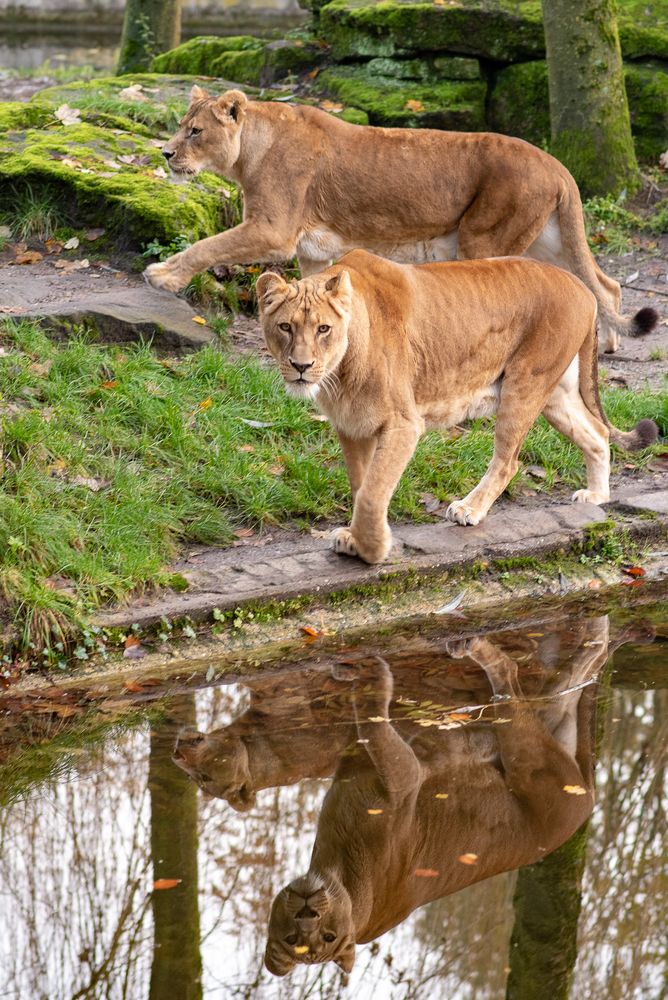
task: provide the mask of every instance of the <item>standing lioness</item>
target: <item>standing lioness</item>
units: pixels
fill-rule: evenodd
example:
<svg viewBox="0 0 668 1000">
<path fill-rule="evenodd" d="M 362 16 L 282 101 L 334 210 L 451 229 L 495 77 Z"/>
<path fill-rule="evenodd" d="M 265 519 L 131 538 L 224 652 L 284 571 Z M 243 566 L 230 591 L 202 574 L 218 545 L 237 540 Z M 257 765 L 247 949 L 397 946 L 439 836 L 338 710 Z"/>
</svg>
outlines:
<svg viewBox="0 0 668 1000">
<path fill-rule="evenodd" d="M 609 426 L 597 395 L 596 300 L 576 277 L 551 265 L 516 258 L 401 266 L 357 249 L 320 275 L 289 284 L 275 273 L 263 273 L 256 286 L 265 338 L 292 395 L 315 399 L 339 435 L 353 493 L 354 509 L 351 527 L 336 529 L 334 550 L 375 563 L 388 557 L 392 536 L 386 519 L 390 499 L 423 431 L 433 427 L 447 428 L 467 419 L 496 414 L 494 454 L 486 475 L 468 496 L 449 505 L 446 517 L 461 524 L 478 525 L 517 471 L 520 446 L 539 413 L 583 450 L 587 468 L 587 489 L 577 490 L 572 499 L 600 504 L 609 500 L 609 439 L 627 449 L 643 448 L 658 436 L 654 421 L 644 420 L 626 434 Z"/>
<path fill-rule="evenodd" d="M 239 182 L 244 194 L 244 219 L 242 224 L 147 268 L 146 279 L 156 287 L 178 292 L 197 273 L 215 265 L 283 261 L 297 255 L 303 277 L 318 272 L 347 251 L 359 246 L 399 262 L 417 263 L 523 254 L 563 266 L 581 279 L 598 299 L 600 345 L 608 352 L 617 349 L 620 333 L 639 334 L 652 330 L 658 318 L 654 309 L 643 308 L 631 319 L 620 316 L 620 285 L 600 272 L 586 242 L 580 197 L 575 181 L 563 165 L 543 151 L 519 139 L 488 133 L 468 133 L 354 126 L 315 108 L 271 102 L 251 102 L 236 89 L 216 98 L 195 85 L 181 128 L 162 150 L 174 175 L 188 178 L 205 169 Z"/>
</svg>

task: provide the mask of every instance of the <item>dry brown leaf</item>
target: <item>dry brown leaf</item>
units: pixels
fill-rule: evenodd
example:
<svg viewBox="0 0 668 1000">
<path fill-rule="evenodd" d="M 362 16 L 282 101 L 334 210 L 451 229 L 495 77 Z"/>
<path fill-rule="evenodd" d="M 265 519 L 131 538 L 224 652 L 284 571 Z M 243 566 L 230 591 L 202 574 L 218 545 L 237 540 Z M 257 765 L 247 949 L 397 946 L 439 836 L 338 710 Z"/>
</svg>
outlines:
<svg viewBox="0 0 668 1000">
<path fill-rule="evenodd" d="M 234 536 L 238 538 L 243 538 L 252 537 L 254 534 L 254 530 L 251 528 L 240 528 L 233 531 Z"/>
<path fill-rule="evenodd" d="M 15 263 L 21 265 L 27 265 L 36 263 L 43 259 L 43 254 L 38 251 L 32 250 L 27 250 L 22 252 L 16 253 L 15 258 Z"/>
<path fill-rule="evenodd" d="M 60 105 L 54 113 L 56 118 L 65 126 L 81 124 L 81 113 L 80 109 L 72 108 L 67 104 Z"/>
<path fill-rule="evenodd" d="M 308 626 L 302 626 L 300 630 L 305 634 L 312 637 L 317 637 L 320 633 L 316 628 L 306 625 Z"/>
</svg>

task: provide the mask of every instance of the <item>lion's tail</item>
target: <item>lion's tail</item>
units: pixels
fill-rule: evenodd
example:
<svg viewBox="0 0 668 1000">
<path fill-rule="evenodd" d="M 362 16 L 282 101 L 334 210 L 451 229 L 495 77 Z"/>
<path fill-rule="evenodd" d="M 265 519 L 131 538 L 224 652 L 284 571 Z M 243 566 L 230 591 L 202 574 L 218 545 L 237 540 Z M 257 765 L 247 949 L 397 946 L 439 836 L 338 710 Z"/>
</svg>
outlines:
<svg viewBox="0 0 668 1000">
<path fill-rule="evenodd" d="M 606 415 L 601 402 L 598 385 L 598 343 L 596 318 L 594 318 L 591 329 L 579 353 L 579 383 L 580 393 L 587 409 L 608 427 L 610 442 L 627 451 L 639 451 L 649 446 L 657 439 L 659 432 L 657 424 L 652 419 L 641 419 L 631 431 L 625 432 L 611 425 Z"/>
<path fill-rule="evenodd" d="M 632 337 L 645 335 L 655 328 L 659 320 L 659 314 L 652 307 L 644 307 L 631 316 L 620 314 L 621 294 L 619 284 L 605 275 L 600 270 L 586 242 L 582 238 L 583 209 L 579 191 L 573 178 L 564 169 L 562 195 L 557 209 L 562 243 L 568 257 L 572 262 L 573 271 L 593 293 L 597 300 L 600 326 L 619 335 L 624 334 Z M 612 350 L 616 348 L 615 338 L 610 339 L 603 337 L 605 350 Z"/>
</svg>

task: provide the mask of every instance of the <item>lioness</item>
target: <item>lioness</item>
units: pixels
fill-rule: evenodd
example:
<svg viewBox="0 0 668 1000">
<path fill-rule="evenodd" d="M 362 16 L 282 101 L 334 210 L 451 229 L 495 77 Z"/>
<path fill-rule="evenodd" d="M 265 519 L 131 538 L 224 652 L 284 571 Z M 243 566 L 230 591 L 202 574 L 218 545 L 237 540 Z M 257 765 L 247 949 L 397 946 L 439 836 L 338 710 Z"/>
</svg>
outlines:
<svg viewBox="0 0 668 1000">
<path fill-rule="evenodd" d="M 348 973 L 354 964 L 356 944 L 371 941 L 401 922 L 416 908 L 486 878 L 538 860 L 563 843 L 586 819 L 593 806 L 592 736 L 596 693 L 592 685 L 608 656 L 608 622 L 605 618 L 584 620 L 580 646 L 559 670 L 542 663 L 539 655 L 518 671 L 518 663 L 491 639 L 477 638 L 452 645 L 451 655 L 463 658 L 469 670 L 486 676 L 496 701 L 483 712 L 465 713 L 467 724 L 420 727 L 412 717 L 401 719 L 401 706 L 392 700 L 393 675 L 384 661 L 376 657 L 375 707 L 366 700 L 348 751 L 341 756 L 336 774 L 323 802 L 308 872 L 290 882 L 275 898 L 270 915 L 265 963 L 270 972 L 282 977 L 297 964 L 333 961 Z M 540 700 L 525 701 L 524 681 L 539 671 L 546 677 Z M 438 675 L 447 679 L 447 666 Z"/>
<path fill-rule="evenodd" d="M 156 287 L 178 292 L 197 273 L 218 264 L 283 261 L 297 255 L 303 277 L 317 272 L 350 249 L 361 247 L 400 262 L 424 262 L 521 254 L 559 264 L 579 276 L 598 300 L 600 345 L 610 353 L 618 347 L 620 333 L 638 334 L 650 331 L 659 319 L 654 309 L 643 308 L 632 319 L 620 316 L 620 284 L 602 274 L 588 248 L 578 187 L 566 168 L 550 155 L 522 140 L 495 134 L 353 126 L 316 108 L 272 102 L 251 102 L 237 89 L 214 98 L 194 85 L 190 105 L 175 136 L 162 148 L 173 175 L 189 179 L 205 168 L 239 183 L 244 193 L 244 219 L 242 224 L 146 268 L 145 277 Z"/>
<path fill-rule="evenodd" d="M 573 500 L 601 504 L 609 500 L 609 440 L 629 450 L 641 449 L 658 437 L 657 425 L 642 419 L 633 431 L 625 433 L 610 426 L 601 407 L 597 386 L 596 300 L 577 277 L 552 265 L 516 258 L 401 266 L 357 249 L 321 274 L 292 283 L 269 271 L 258 278 L 257 291 L 265 339 L 292 396 L 314 399 L 338 433 L 351 484 L 354 506 L 351 526 L 334 532 L 334 550 L 376 564 L 390 553 L 392 536 L 386 519 L 390 499 L 422 433 L 430 427 L 450 427 L 466 419 L 497 414 L 493 459 L 483 479 L 464 499 L 451 502 L 445 517 L 462 525 L 477 525 L 516 473 L 520 446 L 539 413 L 584 451 L 588 487 L 574 493 Z"/>
</svg>

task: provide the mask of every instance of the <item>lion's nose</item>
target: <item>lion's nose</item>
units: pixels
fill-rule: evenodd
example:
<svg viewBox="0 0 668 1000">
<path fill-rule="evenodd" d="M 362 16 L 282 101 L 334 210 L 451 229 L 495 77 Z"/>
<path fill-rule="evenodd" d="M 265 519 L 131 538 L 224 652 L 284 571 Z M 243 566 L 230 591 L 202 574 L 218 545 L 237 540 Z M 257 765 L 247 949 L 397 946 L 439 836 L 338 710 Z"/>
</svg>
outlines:
<svg viewBox="0 0 668 1000">
<path fill-rule="evenodd" d="M 163 156 L 169 161 L 173 156 L 174 152 L 164 148 L 162 151 Z"/>
<path fill-rule="evenodd" d="M 311 367 L 313 366 L 313 362 L 305 363 L 301 363 L 297 362 L 291 358 L 289 358 L 290 364 L 301 374 L 302 374 Z"/>
</svg>

